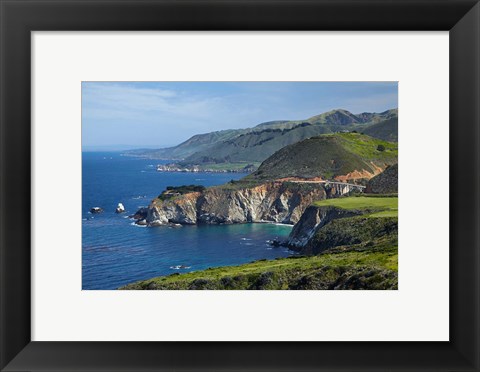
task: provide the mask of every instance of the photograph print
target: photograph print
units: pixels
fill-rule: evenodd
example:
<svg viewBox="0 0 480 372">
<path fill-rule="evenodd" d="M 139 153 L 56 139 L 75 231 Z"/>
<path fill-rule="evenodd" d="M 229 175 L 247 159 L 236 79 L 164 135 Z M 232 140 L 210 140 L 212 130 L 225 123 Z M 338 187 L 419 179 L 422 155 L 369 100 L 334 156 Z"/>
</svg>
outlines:
<svg viewBox="0 0 480 372">
<path fill-rule="evenodd" d="M 110 82 L 84 81 L 82 89 L 82 290 L 398 290 L 398 82 Z"/>
</svg>

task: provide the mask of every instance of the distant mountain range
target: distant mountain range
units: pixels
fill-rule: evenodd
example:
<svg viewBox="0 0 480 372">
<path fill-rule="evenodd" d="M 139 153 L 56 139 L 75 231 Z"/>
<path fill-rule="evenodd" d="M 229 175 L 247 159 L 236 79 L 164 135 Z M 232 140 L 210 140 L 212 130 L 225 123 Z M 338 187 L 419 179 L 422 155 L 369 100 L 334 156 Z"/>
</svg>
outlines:
<svg viewBox="0 0 480 372">
<path fill-rule="evenodd" d="M 392 118 L 372 124 L 365 128 L 362 132 L 363 133 L 373 137 L 388 141 L 394 142 L 398 142 L 398 117 L 392 117 Z"/>
<path fill-rule="evenodd" d="M 179 165 L 186 166 L 197 165 L 204 166 L 214 164 L 240 164 L 251 163 L 258 164 L 282 148 L 305 139 L 323 134 L 342 132 L 355 131 L 367 134 L 372 137 L 395 142 L 398 137 L 398 109 L 393 109 L 378 113 L 367 113 L 353 114 L 347 110 L 337 109 L 317 115 L 305 120 L 289 121 L 274 121 L 262 123 L 252 128 L 226 130 L 196 135 L 176 146 L 162 149 L 143 149 L 127 151 L 127 155 L 158 159 L 176 160 Z"/>
</svg>

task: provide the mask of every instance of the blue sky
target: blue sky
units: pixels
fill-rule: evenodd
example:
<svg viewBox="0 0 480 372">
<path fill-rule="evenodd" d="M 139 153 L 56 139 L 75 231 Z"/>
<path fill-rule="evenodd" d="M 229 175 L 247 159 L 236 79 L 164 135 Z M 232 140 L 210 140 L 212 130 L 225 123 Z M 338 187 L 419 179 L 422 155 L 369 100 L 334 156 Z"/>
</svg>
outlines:
<svg viewBox="0 0 480 372">
<path fill-rule="evenodd" d="M 354 113 L 369 112 L 379 112 L 398 107 L 398 91 L 396 82 L 82 82 L 82 144 L 85 149 L 116 149 L 148 147 L 164 147 L 176 145 L 195 134 L 225 129 L 252 127 L 262 122 L 274 120 L 293 120 L 304 119 L 333 109 L 342 108 Z"/>
</svg>

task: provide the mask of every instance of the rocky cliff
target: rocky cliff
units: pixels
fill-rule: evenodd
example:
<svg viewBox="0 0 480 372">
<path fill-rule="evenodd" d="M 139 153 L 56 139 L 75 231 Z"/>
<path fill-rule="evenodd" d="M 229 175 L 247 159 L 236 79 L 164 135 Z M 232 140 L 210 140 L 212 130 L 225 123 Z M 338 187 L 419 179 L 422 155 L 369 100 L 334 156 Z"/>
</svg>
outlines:
<svg viewBox="0 0 480 372">
<path fill-rule="evenodd" d="M 300 220 L 295 225 L 287 240 L 286 245 L 294 250 L 302 251 L 307 246 L 309 242 L 319 229 L 334 219 L 358 215 L 362 212 L 346 210 L 333 207 L 325 207 L 309 206 L 305 211 Z"/>
<path fill-rule="evenodd" d="M 398 193 L 398 163 L 388 167 L 381 173 L 377 175 L 369 180 L 366 186 L 365 193 L 383 194 L 394 193 Z"/>
<path fill-rule="evenodd" d="M 298 184 L 290 182 L 270 182 L 254 187 L 237 189 L 233 188 L 217 187 L 207 189 L 202 192 L 194 192 L 164 200 L 156 199 L 150 205 L 146 219 L 146 223 L 150 226 L 164 225 L 173 223 L 178 224 L 223 224 L 254 222 L 272 222 L 293 224 L 299 221 L 304 211 L 313 201 L 326 199 L 326 192 L 323 184 Z"/>
<path fill-rule="evenodd" d="M 383 217 L 375 217 L 368 209 L 362 210 L 350 210 L 329 206 L 310 206 L 305 211 L 298 223 L 294 227 L 288 238 L 283 244 L 294 250 L 306 255 L 314 255 L 340 247 L 348 249 L 362 250 L 366 248 L 372 250 L 382 246 L 387 240 L 389 245 L 395 245 L 398 233 L 398 217 L 391 215 Z"/>
</svg>

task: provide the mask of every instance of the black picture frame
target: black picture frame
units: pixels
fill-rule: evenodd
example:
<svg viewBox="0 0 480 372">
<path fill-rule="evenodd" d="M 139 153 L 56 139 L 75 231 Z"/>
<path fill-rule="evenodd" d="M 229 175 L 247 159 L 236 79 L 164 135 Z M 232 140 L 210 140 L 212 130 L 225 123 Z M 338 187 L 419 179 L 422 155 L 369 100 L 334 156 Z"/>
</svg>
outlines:
<svg viewBox="0 0 480 372">
<path fill-rule="evenodd" d="M 0 0 L 1 51 L 0 92 L 1 99 L 0 218 L 0 370 L 5 371 L 185 371 L 189 370 L 286 371 L 334 370 L 355 371 L 405 370 L 412 371 L 480 371 L 479 221 L 480 47 L 480 4 L 471 0 L 318 0 L 262 0 L 258 1 L 238 0 L 157 0 L 100 0 Z M 273 30 L 444 30 L 450 33 L 450 175 L 449 180 L 450 244 L 450 342 L 31 342 L 31 335 L 31 140 L 31 32 L 38 30 Z"/>
</svg>

